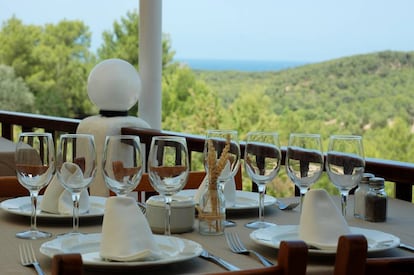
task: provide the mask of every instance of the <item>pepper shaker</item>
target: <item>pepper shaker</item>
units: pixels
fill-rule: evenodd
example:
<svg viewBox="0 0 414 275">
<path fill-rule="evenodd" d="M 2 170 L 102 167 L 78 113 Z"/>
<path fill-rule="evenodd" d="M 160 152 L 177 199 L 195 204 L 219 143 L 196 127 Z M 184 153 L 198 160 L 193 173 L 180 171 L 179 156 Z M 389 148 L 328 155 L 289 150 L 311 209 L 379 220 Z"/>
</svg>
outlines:
<svg viewBox="0 0 414 275">
<path fill-rule="evenodd" d="M 365 220 L 372 222 L 382 222 L 386 221 L 387 211 L 387 196 L 384 189 L 384 185 L 385 179 L 378 177 L 374 177 L 369 179 L 369 189 L 366 195 L 366 199 L 365 203 L 366 207 Z"/>
</svg>

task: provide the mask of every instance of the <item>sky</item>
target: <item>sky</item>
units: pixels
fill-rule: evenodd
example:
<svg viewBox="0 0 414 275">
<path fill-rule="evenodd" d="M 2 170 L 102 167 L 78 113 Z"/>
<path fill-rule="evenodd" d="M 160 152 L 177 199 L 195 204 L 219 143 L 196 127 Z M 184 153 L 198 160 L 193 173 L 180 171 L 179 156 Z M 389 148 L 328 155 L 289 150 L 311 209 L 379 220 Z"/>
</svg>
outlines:
<svg viewBox="0 0 414 275">
<path fill-rule="evenodd" d="M 346 56 L 387 50 L 414 51 L 414 0 L 291 0 L 287 1 L 275 0 L 163 0 L 163 33 L 169 35 L 176 59 L 263 60 L 280 61 L 317 62 Z M 26 24 L 35 24 L 56 23 L 63 19 L 79 19 L 89 26 L 92 33 L 92 49 L 96 49 L 101 43 L 101 35 L 104 30 L 111 30 L 114 21 L 126 16 L 127 12 L 139 8 L 139 0 L 0 0 L 0 19 L 2 23 L 14 15 Z"/>
</svg>

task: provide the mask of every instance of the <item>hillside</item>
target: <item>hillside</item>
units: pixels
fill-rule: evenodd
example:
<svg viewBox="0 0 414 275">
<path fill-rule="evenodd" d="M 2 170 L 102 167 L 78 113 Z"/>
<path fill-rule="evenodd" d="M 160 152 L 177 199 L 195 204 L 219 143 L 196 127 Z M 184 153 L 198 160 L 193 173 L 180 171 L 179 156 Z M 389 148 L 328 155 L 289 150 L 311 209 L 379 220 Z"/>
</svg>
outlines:
<svg viewBox="0 0 414 275">
<path fill-rule="evenodd" d="M 274 100 L 274 112 L 280 116 L 287 108 L 291 111 L 302 110 L 308 110 L 314 114 L 313 118 L 328 121 L 339 119 L 343 122 L 349 122 L 349 113 L 359 118 L 360 126 L 367 127 L 382 127 L 397 114 L 404 115 L 407 122 L 411 123 L 414 113 L 414 52 L 405 53 L 388 51 L 371 54 L 353 56 L 276 72 L 264 72 L 254 73 L 230 71 L 217 72 L 211 71 L 196 71 L 197 76 L 213 88 L 226 104 L 230 104 L 240 93 L 258 90 L 262 90 Z M 341 113 L 347 114 L 345 119 Z"/>
<path fill-rule="evenodd" d="M 223 101 L 225 107 L 229 106 L 245 93 L 257 93 L 262 92 L 272 100 L 272 112 L 282 119 L 300 121 L 295 125 L 286 130 L 284 125 L 280 124 L 278 131 L 286 135 L 292 131 L 320 132 L 326 139 L 329 134 L 341 132 L 360 134 L 368 137 L 371 142 L 368 147 L 369 156 L 411 161 L 413 157 L 406 155 L 407 148 L 395 148 L 392 154 L 389 147 L 395 147 L 396 139 L 380 152 L 376 149 L 387 145 L 386 139 L 392 135 L 391 130 L 396 122 L 401 129 L 393 129 L 401 134 L 396 137 L 401 146 L 407 146 L 412 144 L 412 128 L 414 113 L 414 52 L 398 52 L 386 51 L 376 53 L 352 56 L 275 72 L 252 73 L 228 71 L 223 72 L 203 71 L 196 71 L 197 77 L 207 83 Z M 402 151 L 406 152 L 403 157 Z"/>
</svg>

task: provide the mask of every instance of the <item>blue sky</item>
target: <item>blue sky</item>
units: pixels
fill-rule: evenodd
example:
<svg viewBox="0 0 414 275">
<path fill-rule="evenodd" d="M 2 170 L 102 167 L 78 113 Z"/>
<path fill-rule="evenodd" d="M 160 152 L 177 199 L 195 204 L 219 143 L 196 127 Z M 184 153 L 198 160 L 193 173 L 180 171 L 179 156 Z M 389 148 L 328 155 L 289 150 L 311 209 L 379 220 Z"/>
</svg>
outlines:
<svg viewBox="0 0 414 275">
<path fill-rule="evenodd" d="M 414 51 L 414 17 L 411 13 L 414 9 L 414 0 L 291 0 L 287 1 L 273 0 L 163 0 L 163 32 L 169 34 L 172 42 L 172 48 L 176 53 L 176 58 L 226 59 L 297 61 L 316 62 L 356 54 L 387 50 Z M 128 12 L 139 7 L 138 0 L 0 0 L 0 21 L 8 20 L 13 14 L 27 24 L 55 23 L 64 18 L 83 20 L 90 28 L 93 34 L 92 41 L 94 49 L 100 44 L 102 31 L 110 30 L 114 20 L 118 20 Z"/>
</svg>

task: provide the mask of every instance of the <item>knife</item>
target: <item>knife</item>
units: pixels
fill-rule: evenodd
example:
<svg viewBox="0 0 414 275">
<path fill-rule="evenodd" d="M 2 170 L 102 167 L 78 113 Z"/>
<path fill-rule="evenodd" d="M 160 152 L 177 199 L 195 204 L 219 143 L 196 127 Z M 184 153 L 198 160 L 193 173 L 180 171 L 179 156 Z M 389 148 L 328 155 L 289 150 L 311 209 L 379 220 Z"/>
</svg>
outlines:
<svg viewBox="0 0 414 275">
<path fill-rule="evenodd" d="M 230 271 L 236 271 L 241 269 L 239 268 L 217 256 L 214 255 L 203 249 L 202 253 L 200 255 L 202 258 L 210 260 L 220 265 L 226 269 Z"/>
<path fill-rule="evenodd" d="M 414 252 L 414 246 L 409 245 L 402 243 L 400 243 L 399 246 L 399 248 L 407 250 L 411 252 Z"/>
</svg>

